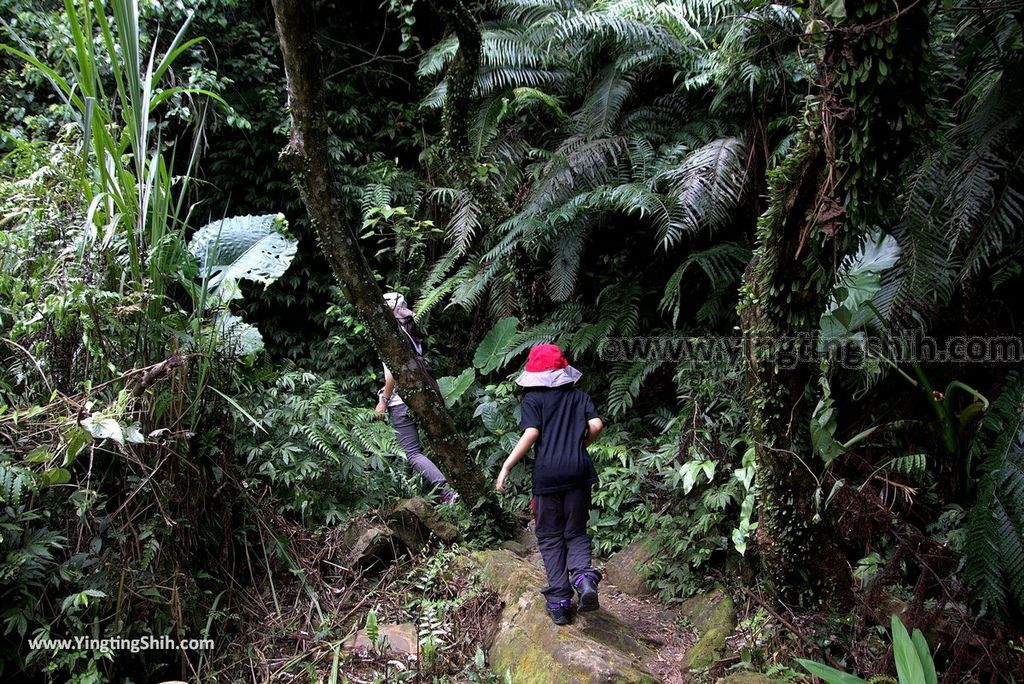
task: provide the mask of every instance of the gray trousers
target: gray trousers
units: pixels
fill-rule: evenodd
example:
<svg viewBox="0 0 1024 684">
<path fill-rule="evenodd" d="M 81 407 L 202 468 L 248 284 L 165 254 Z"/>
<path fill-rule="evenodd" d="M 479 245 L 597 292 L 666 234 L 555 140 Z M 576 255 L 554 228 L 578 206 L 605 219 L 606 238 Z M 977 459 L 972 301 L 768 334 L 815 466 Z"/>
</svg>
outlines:
<svg viewBox="0 0 1024 684">
<path fill-rule="evenodd" d="M 433 486 L 446 484 L 446 478 L 431 460 L 423 454 L 417 428 L 414 420 L 405 404 L 398 404 L 388 408 L 389 419 L 396 433 L 397 439 L 413 469 L 426 479 Z"/>
<path fill-rule="evenodd" d="M 551 494 L 534 495 L 535 517 L 535 533 L 547 576 L 548 585 L 542 592 L 548 601 L 553 602 L 573 598 L 573 585 L 570 580 L 585 572 L 601 577 L 592 566 L 592 545 L 587 530 L 591 500 L 591 485 L 585 486 L 567 491 Z"/>
</svg>

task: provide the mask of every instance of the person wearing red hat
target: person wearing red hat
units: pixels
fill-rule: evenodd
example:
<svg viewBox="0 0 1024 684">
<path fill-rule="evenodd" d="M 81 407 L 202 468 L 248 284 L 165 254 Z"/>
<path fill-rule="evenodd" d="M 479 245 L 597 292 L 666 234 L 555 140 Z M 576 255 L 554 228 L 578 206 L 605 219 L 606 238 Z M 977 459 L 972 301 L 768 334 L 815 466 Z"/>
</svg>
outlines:
<svg viewBox="0 0 1024 684">
<path fill-rule="evenodd" d="M 504 463 L 496 482 L 496 491 L 503 493 L 510 470 L 535 446 L 532 482 L 536 535 L 548 579 L 548 586 L 542 590 L 548 611 L 556 625 L 570 624 L 574 590 L 578 597 L 577 608 L 580 612 L 599 608 L 597 587 L 602 575 L 592 566 L 592 543 L 587 531 L 592 487 L 599 479 L 586 449 L 604 427 L 590 396 L 575 386 L 582 374 L 570 365 L 559 347 L 553 344 L 539 344 L 531 349 L 525 369 L 515 382 L 526 389 L 521 405 L 522 436 Z"/>
</svg>

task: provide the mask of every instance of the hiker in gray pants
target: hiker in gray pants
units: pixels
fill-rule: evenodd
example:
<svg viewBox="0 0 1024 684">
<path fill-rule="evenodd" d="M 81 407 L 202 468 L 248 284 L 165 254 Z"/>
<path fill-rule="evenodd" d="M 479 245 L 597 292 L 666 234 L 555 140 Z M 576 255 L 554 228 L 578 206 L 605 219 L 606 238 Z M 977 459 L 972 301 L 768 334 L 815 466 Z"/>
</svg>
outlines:
<svg viewBox="0 0 1024 684">
<path fill-rule="evenodd" d="M 449 486 L 444 475 L 430 459 L 424 455 L 415 422 L 405 403 L 395 391 L 395 380 L 389 369 L 384 365 L 385 386 L 378 392 L 378 402 L 375 410 L 379 414 L 387 412 L 390 422 L 395 430 L 398 443 L 404 451 L 411 466 L 439 492 L 443 503 L 452 503 L 457 500 L 457 495 Z M 391 292 L 384 295 L 384 299 L 389 305 L 399 323 L 400 329 L 407 338 L 418 359 L 422 359 L 423 347 L 419 340 L 413 320 L 413 312 L 407 308 L 405 299 L 400 293 Z"/>
<path fill-rule="evenodd" d="M 389 421 L 396 432 L 397 440 L 414 470 L 424 477 L 431 485 L 446 489 L 447 485 L 446 478 L 432 461 L 423 454 L 417 428 L 414 420 L 404 402 L 399 399 L 397 403 L 388 406 Z"/>
</svg>

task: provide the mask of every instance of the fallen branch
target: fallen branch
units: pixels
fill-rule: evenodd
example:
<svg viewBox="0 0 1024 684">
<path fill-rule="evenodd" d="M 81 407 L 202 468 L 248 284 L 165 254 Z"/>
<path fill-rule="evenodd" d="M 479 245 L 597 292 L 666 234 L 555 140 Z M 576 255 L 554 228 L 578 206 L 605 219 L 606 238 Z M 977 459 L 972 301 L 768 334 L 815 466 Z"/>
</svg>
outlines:
<svg viewBox="0 0 1024 684">
<path fill-rule="evenodd" d="M 163 361 L 149 367 L 135 384 L 131 391 L 131 397 L 138 398 L 153 384 L 162 377 L 174 369 L 183 366 L 186 358 L 180 354 L 176 354 Z"/>
</svg>

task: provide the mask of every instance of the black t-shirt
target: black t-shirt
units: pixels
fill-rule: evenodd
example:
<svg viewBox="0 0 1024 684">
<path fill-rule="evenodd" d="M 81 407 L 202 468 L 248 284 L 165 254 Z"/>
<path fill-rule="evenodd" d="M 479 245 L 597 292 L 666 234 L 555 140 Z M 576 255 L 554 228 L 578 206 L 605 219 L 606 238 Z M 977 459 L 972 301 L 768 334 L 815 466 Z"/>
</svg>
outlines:
<svg viewBox="0 0 1024 684">
<path fill-rule="evenodd" d="M 523 430 L 532 427 L 538 429 L 540 434 L 535 446 L 536 457 L 533 467 L 533 494 L 551 494 L 598 482 L 597 474 L 584 446 L 588 420 L 599 417 L 593 402 L 588 394 L 570 385 L 558 388 L 540 388 L 528 390 L 522 401 L 520 424 Z"/>
</svg>

